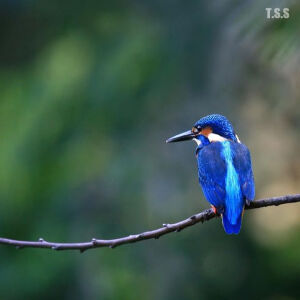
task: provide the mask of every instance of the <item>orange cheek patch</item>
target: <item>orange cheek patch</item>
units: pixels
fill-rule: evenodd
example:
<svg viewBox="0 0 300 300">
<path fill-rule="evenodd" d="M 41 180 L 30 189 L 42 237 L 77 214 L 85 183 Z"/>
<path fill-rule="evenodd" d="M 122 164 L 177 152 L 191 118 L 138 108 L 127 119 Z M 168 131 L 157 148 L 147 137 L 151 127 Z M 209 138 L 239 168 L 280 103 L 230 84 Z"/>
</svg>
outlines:
<svg viewBox="0 0 300 300">
<path fill-rule="evenodd" d="M 206 127 L 201 130 L 201 134 L 207 137 L 208 137 L 208 135 L 212 133 L 212 128 L 208 126 L 209 127 Z"/>
</svg>

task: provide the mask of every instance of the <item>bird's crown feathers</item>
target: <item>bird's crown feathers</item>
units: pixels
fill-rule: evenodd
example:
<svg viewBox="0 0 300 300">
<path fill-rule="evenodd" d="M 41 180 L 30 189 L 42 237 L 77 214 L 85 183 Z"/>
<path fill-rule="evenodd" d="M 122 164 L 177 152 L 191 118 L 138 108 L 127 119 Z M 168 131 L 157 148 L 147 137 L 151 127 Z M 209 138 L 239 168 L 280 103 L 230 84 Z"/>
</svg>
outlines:
<svg viewBox="0 0 300 300">
<path fill-rule="evenodd" d="M 237 141 L 237 139 L 232 125 L 226 117 L 222 115 L 218 114 L 212 114 L 202 118 L 195 123 L 193 126 L 199 130 L 201 130 L 207 127 L 209 127 L 212 129 L 213 133 L 217 134 L 227 139 L 230 139 L 234 141 Z"/>
</svg>

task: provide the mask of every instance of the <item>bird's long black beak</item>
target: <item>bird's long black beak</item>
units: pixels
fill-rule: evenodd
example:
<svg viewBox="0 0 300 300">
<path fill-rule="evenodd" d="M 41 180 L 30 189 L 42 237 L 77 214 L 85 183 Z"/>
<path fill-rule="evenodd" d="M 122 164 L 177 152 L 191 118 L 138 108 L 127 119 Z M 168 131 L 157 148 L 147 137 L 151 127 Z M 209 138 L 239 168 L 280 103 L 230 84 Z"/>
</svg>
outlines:
<svg viewBox="0 0 300 300">
<path fill-rule="evenodd" d="M 166 143 L 178 142 L 188 140 L 194 139 L 193 138 L 197 135 L 190 130 L 185 132 L 184 132 L 180 134 L 174 136 L 166 140 Z"/>
</svg>

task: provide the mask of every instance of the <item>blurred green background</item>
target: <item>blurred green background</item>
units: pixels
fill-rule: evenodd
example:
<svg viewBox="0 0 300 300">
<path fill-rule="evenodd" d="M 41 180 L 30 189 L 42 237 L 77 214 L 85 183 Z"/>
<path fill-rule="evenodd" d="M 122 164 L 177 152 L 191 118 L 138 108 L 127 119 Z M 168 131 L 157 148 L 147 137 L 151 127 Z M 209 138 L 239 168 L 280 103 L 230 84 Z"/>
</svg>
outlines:
<svg viewBox="0 0 300 300">
<path fill-rule="evenodd" d="M 0 202 L 0 236 L 18 239 L 36 240 L 40 237 L 52 241 L 69 242 L 86 241 L 92 238 L 113 238 L 157 228 L 163 223 L 179 221 L 208 207 L 198 184 L 196 162 L 194 155 L 195 145 L 191 143 L 165 144 L 166 138 L 190 128 L 196 120 L 209 113 L 222 113 L 231 120 L 240 138 L 251 150 L 257 189 L 257 198 L 299 193 L 300 175 L 299 139 L 300 127 L 300 3 L 296 1 L 95 1 L 68 1 L 0 0 Z M 33 249 L 16 250 L 6 246 L 0 246 L 1 267 L 0 274 L 1 299 L 266 299 L 285 300 L 300 299 L 300 248 L 299 204 L 247 211 L 240 236 L 226 236 L 219 219 L 194 226 L 180 233 L 111 250 L 104 248 L 81 253 Z M 266 7 L 289 7 L 290 19 L 266 19 Z"/>
</svg>

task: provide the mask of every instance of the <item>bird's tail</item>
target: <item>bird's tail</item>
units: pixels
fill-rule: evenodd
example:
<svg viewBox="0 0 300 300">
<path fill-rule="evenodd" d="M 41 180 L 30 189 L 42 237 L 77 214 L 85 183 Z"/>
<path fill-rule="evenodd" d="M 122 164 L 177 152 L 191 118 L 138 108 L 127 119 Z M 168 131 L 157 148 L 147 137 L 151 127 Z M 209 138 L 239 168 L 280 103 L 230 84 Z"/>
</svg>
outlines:
<svg viewBox="0 0 300 300">
<path fill-rule="evenodd" d="M 225 210 L 223 214 L 222 215 L 223 226 L 226 233 L 229 234 L 237 234 L 240 232 L 242 220 L 243 210 L 240 214 L 238 218 L 237 217 L 234 223 L 228 217 L 228 215 Z"/>
</svg>

